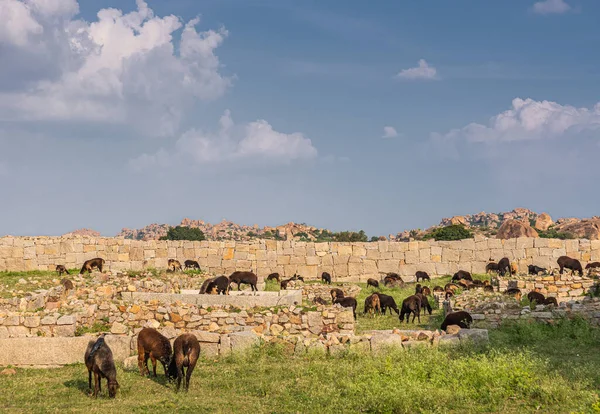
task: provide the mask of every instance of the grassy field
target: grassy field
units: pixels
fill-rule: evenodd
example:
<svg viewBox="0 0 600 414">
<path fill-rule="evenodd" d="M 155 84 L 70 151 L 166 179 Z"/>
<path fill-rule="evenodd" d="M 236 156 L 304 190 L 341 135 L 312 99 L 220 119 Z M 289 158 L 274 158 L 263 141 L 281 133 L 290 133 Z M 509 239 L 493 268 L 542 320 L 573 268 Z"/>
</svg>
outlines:
<svg viewBox="0 0 600 414">
<path fill-rule="evenodd" d="M 160 377 L 156 380 L 118 369 L 118 377 L 121 387 L 115 400 L 108 399 L 104 390 L 100 398 L 94 400 L 87 396 L 87 373 L 83 364 L 47 370 L 18 369 L 16 376 L 0 376 L 0 411 L 5 412 L 158 412 L 173 411 L 184 412 L 297 413 L 329 413 L 352 412 L 393 413 L 415 412 L 434 413 L 540 412 L 548 413 L 600 412 L 598 392 L 600 385 L 600 330 L 591 327 L 583 320 L 561 322 L 555 325 L 521 324 L 506 326 L 490 333 L 490 345 L 480 348 L 436 349 L 418 349 L 385 353 L 377 356 L 355 353 L 333 356 L 314 354 L 303 357 L 284 355 L 280 347 L 262 346 L 243 356 L 200 362 L 195 369 L 189 393 L 174 394 L 173 386 Z"/>
</svg>

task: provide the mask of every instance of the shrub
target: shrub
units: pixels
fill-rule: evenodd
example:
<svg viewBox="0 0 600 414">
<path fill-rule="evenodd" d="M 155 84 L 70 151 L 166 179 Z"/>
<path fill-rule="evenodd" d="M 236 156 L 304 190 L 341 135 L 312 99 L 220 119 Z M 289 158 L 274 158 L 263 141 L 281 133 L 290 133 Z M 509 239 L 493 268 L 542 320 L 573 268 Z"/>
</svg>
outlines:
<svg viewBox="0 0 600 414">
<path fill-rule="evenodd" d="M 161 237 L 160 240 L 179 240 L 200 241 L 205 240 L 205 235 L 200 229 L 196 228 L 192 228 L 184 226 L 178 226 L 174 227 L 169 227 L 169 229 L 166 236 Z"/>
<path fill-rule="evenodd" d="M 462 225 L 451 225 L 433 230 L 431 233 L 423 237 L 424 240 L 431 239 L 446 241 L 459 240 L 471 238 L 473 237 L 473 233 Z"/>
<path fill-rule="evenodd" d="M 543 238 L 547 238 L 562 239 L 562 240 L 569 239 L 574 239 L 576 238 L 574 234 L 567 232 L 560 232 L 555 229 L 551 228 L 547 229 L 549 230 L 543 231 L 539 230 L 538 233 L 539 237 Z"/>
</svg>

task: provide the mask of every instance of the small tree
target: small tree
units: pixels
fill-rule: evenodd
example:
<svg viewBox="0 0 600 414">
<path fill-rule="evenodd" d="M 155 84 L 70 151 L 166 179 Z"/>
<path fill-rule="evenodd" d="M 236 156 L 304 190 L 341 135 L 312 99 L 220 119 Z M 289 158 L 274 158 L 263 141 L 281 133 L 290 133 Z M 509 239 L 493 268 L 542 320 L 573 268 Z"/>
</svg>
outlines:
<svg viewBox="0 0 600 414">
<path fill-rule="evenodd" d="M 200 229 L 196 228 L 192 228 L 184 226 L 178 226 L 174 227 L 169 227 L 169 229 L 166 236 L 161 237 L 160 240 L 177 240 L 200 241 L 205 240 L 205 235 Z"/>
<path fill-rule="evenodd" d="M 457 224 L 435 229 L 433 232 L 423 238 L 425 240 L 433 238 L 437 241 L 439 240 L 444 241 L 448 241 L 466 239 L 473 237 L 473 233 L 462 225 Z"/>
</svg>

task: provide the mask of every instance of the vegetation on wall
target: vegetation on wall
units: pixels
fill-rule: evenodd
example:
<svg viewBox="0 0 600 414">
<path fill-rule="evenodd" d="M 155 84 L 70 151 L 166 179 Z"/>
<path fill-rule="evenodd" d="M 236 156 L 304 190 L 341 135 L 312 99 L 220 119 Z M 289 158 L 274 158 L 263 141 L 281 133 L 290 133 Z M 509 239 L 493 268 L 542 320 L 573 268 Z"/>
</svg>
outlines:
<svg viewBox="0 0 600 414">
<path fill-rule="evenodd" d="M 183 226 L 177 226 L 175 227 L 169 227 L 169 229 L 166 236 L 161 237 L 160 240 L 180 240 L 197 241 L 201 241 L 206 239 L 204 233 L 200 229 Z"/>
<path fill-rule="evenodd" d="M 457 224 L 455 225 L 451 225 L 444 227 L 438 228 L 434 230 L 429 234 L 423 237 L 423 240 L 433 239 L 437 241 L 445 241 L 460 240 L 464 239 L 473 238 L 473 232 L 462 225 Z"/>
</svg>

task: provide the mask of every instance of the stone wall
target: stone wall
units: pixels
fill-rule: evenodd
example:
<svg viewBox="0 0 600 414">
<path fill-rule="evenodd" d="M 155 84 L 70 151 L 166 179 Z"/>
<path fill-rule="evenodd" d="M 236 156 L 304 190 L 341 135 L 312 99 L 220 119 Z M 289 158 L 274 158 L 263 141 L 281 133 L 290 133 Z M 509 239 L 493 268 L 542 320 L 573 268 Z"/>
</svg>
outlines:
<svg viewBox="0 0 600 414">
<path fill-rule="evenodd" d="M 176 258 L 182 262 L 186 259 L 197 259 L 203 269 L 212 274 L 228 274 L 234 271 L 251 269 L 263 277 L 274 271 L 287 276 L 297 272 L 307 278 L 317 278 L 323 270 L 331 273 L 335 281 L 365 281 L 370 277 L 380 278 L 381 273 L 396 272 L 404 276 L 413 276 L 417 270 L 423 270 L 434 276 L 451 274 L 460 269 L 483 274 L 487 261 L 491 258 L 497 260 L 505 256 L 518 264 L 520 271 L 525 272 L 528 263 L 548 268 L 557 268 L 556 259 L 564 254 L 580 259 L 583 263 L 600 260 L 600 241 L 523 238 L 505 240 L 480 238 L 450 242 L 421 241 L 417 242 L 325 243 L 261 240 L 252 242 L 212 241 L 195 242 L 187 241 L 136 241 L 117 238 L 103 238 L 81 237 L 70 238 L 50 237 L 16 237 L 8 236 L 0 238 L 0 271 L 53 270 L 56 264 L 63 264 L 70 268 L 79 268 L 85 260 L 95 257 L 103 257 L 107 262 L 107 268 L 113 271 L 140 270 L 147 268 L 166 268 L 168 258 Z"/>
<path fill-rule="evenodd" d="M 582 277 L 565 272 L 564 274 L 533 276 L 521 276 L 514 278 L 499 278 L 499 287 L 500 291 L 504 291 L 509 288 L 519 288 L 525 297 L 531 291 L 536 290 L 548 297 L 555 297 L 559 303 L 576 299 L 581 299 L 581 296 L 588 293 L 589 289 L 596 284 L 594 280 L 585 276 Z"/>
</svg>

